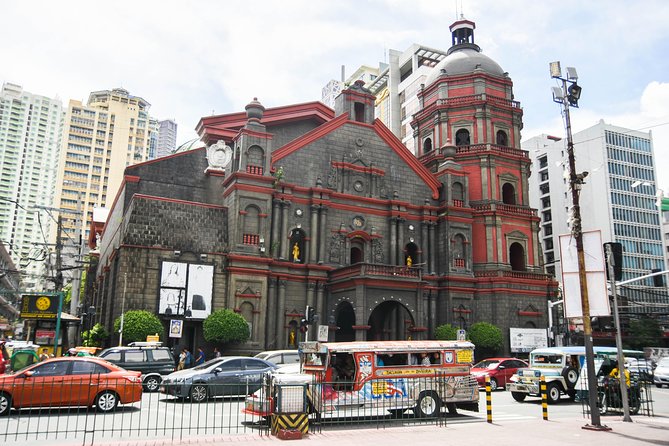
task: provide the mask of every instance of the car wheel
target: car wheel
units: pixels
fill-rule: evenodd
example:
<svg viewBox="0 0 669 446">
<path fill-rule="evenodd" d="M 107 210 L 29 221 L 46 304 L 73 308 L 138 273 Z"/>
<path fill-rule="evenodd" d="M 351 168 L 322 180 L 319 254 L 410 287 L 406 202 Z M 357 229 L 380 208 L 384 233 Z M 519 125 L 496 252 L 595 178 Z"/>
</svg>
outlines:
<svg viewBox="0 0 669 446">
<path fill-rule="evenodd" d="M 415 407 L 415 412 L 418 417 L 423 418 L 434 417 L 438 415 L 440 411 L 441 402 L 436 392 L 432 391 L 425 391 L 420 394 L 417 403 Z"/>
<path fill-rule="evenodd" d="M 9 394 L 0 392 L 0 416 L 3 416 L 8 415 L 11 409 L 11 397 Z"/>
<path fill-rule="evenodd" d="M 190 395 L 191 401 L 196 403 L 200 403 L 206 400 L 208 396 L 207 393 L 207 387 L 200 384 L 196 384 L 191 387 Z"/>
<path fill-rule="evenodd" d="M 161 382 L 162 381 L 160 377 L 156 376 L 151 376 L 147 377 L 143 384 L 144 385 L 144 389 L 148 392 L 154 392 L 158 390 Z"/>
<path fill-rule="evenodd" d="M 97 396 L 95 400 L 95 404 L 98 411 L 103 412 L 109 412 L 115 409 L 119 402 L 117 394 L 111 391 L 104 391 Z"/>
<path fill-rule="evenodd" d="M 525 393 L 519 392 L 511 392 L 513 399 L 518 402 L 523 402 L 525 399 L 527 395 Z"/>
<path fill-rule="evenodd" d="M 551 404 L 555 404 L 559 402 L 560 396 L 560 390 L 557 384 L 556 383 L 552 383 L 548 385 L 546 390 L 548 403 Z"/>
<path fill-rule="evenodd" d="M 662 388 L 662 384 L 658 383 L 657 383 L 654 385 L 658 388 Z"/>
<path fill-rule="evenodd" d="M 498 384 L 496 379 L 494 378 L 490 378 L 490 385 L 491 391 L 496 391 L 498 388 Z"/>
<path fill-rule="evenodd" d="M 578 371 L 575 368 L 571 367 L 565 367 L 562 372 L 562 376 L 563 376 L 567 384 L 568 389 L 569 388 L 574 388 L 579 377 Z"/>
</svg>

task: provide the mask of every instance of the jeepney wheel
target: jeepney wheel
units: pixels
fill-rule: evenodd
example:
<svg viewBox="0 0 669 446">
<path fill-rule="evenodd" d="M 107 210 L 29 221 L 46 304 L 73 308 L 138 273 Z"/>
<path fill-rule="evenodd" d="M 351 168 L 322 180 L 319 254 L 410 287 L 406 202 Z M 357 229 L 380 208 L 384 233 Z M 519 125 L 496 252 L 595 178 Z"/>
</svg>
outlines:
<svg viewBox="0 0 669 446">
<path fill-rule="evenodd" d="M 523 402 L 525 399 L 527 395 L 525 393 L 519 392 L 511 392 L 513 399 L 518 402 Z"/>
<path fill-rule="evenodd" d="M 496 378 L 490 378 L 490 387 L 491 391 L 496 391 L 498 388 L 498 384 Z"/>
<path fill-rule="evenodd" d="M 547 386 L 546 392 L 547 394 L 547 400 L 548 404 L 555 404 L 559 402 L 560 396 L 560 390 L 557 384 L 558 383 L 552 383 Z"/>
<path fill-rule="evenodd" d="M 579 377 L 579 372 L 574 368 L 569 366 L 564 368 L 561 374 L 565 380 L 568 388 L 574 388 L 577 382 Z"/>
<path fill-rule="evenodd" d="M 439 396 L 433 391 L 425 391 L 420 394 L 414 410 L 417 416 L 421 418 L 425 418 L 434 417 L 438 415 L 440 411 L 441 406 L 441 402 Z"/>
</svg>

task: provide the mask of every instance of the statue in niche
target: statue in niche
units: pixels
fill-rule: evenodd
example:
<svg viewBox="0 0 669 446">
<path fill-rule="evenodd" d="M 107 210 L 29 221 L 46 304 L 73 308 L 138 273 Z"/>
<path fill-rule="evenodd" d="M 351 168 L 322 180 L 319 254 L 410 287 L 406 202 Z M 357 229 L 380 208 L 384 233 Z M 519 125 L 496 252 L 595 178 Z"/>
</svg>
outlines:
<svg viewBox="0 0 669 446">
<path fill-rule="evenodd" d="M 411 267 L 413 263 L 412 257 L 411 256 L 407 256 L 406 261 L 406 266 Z"/>
<path fill-rule="evenodd" d="M 300 261 L 299 257 L 300 251 L 299 247 L 297 243 L 295 243 L 292 249 L 293 261 L 297 263 L 298 262 Z"/>
<path fill-rule="evenodd" d="M 342 238 L 341 234 L 335 233 L 331 236 L 330 247 L 330 251 L 329 255 L 331 263 L 335 263 L 337 264 L 341 263 L 341 256 Z"/>
</svg>

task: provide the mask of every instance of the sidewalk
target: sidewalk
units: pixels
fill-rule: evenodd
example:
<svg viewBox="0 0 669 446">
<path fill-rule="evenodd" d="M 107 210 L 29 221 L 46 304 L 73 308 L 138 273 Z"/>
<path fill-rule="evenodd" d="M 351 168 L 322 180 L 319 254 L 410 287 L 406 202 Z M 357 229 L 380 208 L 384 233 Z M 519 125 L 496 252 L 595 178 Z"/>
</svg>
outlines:
<svg viewBox="0 0 669 446">
<path fill-rule="evenodd" d="M 553 421 L 533 420 L 511 421 L 489 424 L 484 422 L 468 423 L 451 423 L 446 426 L 427 425 L 400 427 L 391 427 L 384 429 L 325 429 L 320 433 L 313 433 L 293 442 L 296 446 L 302 444 L 316 444 L 320 446 L 360 446 L 368 444 L 376 445 L 385 443 L 389 446 L 402 445 L 464 445 L 469 446 L 514 445 L 519 444 L 549 446 L 560 446 L 580 444 L 587 445 L 625 446 L 642 445 L 669 445 L 669 417 L 662 416 L 648 417 L 635 417 L 632 423 L 622 421 L 622 417 L 602 417 L 602 424 L 610 427 L 611 431 L 595 431 L 582 428 L 590 421 L 580 417 L 572 419 L 560 419 Z M 181 442 L 174 442 L 162 440 L 127 442 L 95 442 L 101 445 L 133 446 L 165 446 L 169 445 L 210 444 L 218 445 L 233 444 L 254 445 L 286 442 L 273 436 L 261 436 L 254 434 L 206 436 L 193 437 Z"/>
</svg>

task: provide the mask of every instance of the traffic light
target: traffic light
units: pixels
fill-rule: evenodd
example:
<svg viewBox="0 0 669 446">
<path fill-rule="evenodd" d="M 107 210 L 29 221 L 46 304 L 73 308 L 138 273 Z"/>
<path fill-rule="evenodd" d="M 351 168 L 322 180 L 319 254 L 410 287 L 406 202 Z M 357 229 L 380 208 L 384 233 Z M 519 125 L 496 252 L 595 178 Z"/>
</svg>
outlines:
<svg viewBox="0 0 669 446">
<path fill-rule="evenodd" d="M 579 86 L 575 82 L 569 86 L 567 90 L 568 90 L 568 93 L 567 98 L 570 105 L 574 107 L 578 107 L 578 100 L 580 99 L 582 88 Z"/>
<path fill-rule="evenodd" d="M 664 279 L 662 274 L 659 274 L 652 277 L 653 279 L 653 283 L 655 287 L 664 287 Z M 651 272 L 654 273 L 662 271 L 661 269 L 652 269 Z"/>
<path fill-rule="evenodd" d="M 316 321 L 315 312 L 315 308 L 311 306 L 307 306 L 306 308 L 305 315 L 307 324 L 311 325 L 315 323 Z"/>
<path fill-rule="evenodd" d="M 604 247 L 606 263 L 606 270 L 607 280 L 612 280 L 609 276 L 609 257 L 607 254 L 607 246 L 611 246 L 611 251 L 613 263 L 614 280 L 618 281 L 622 281 L 622 273 L 623 255 L 622 244 L 615 242 L 608 242 L 604 243 Z"/>
</svg>

